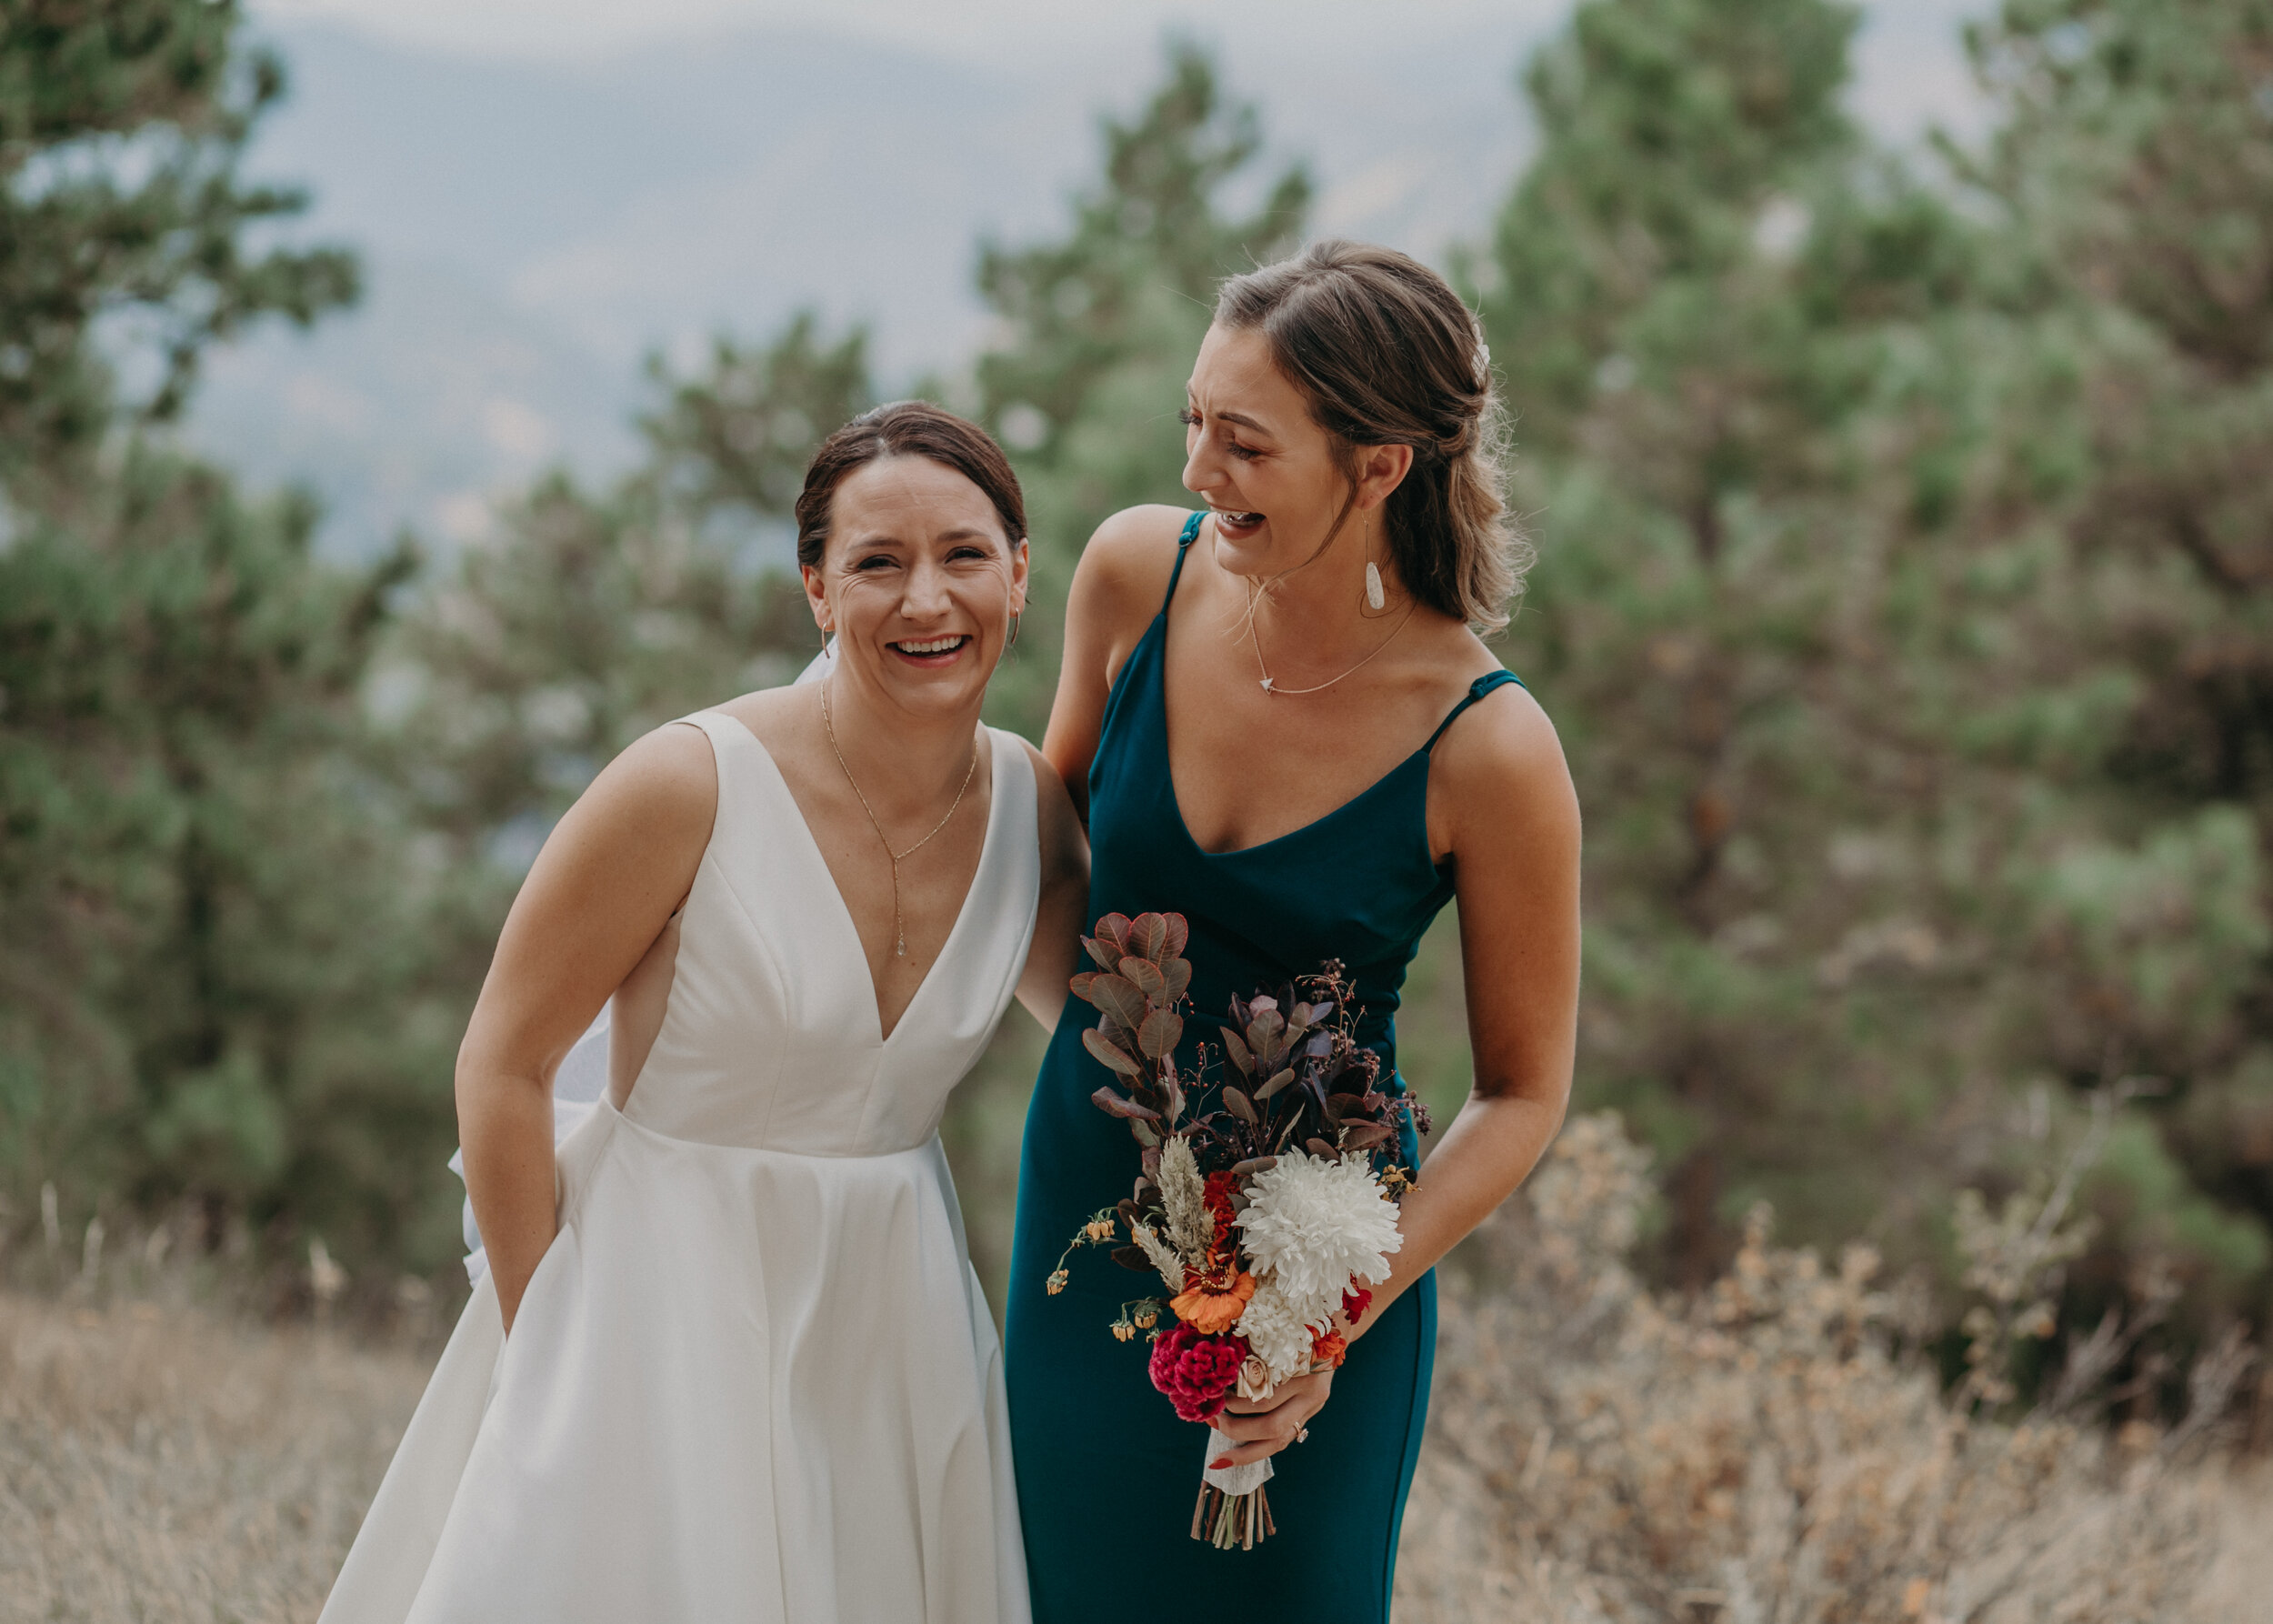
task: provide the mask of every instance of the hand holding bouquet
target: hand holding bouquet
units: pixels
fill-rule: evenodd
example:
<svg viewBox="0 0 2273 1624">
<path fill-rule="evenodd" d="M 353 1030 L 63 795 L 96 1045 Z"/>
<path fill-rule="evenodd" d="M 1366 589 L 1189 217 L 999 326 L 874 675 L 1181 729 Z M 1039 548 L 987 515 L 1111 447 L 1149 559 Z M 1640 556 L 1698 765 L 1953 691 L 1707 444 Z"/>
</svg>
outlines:
<svg viewBox="0 0 2273 1624">
<path fill-rule="evenodd" d="M 1111 1328 L 1121 1340 L 1149 1335 L 1151 1378 L 1185 1420 L 1215 1423 L 1232 1397 L 1265 1400 L 1283 1382 L 1342 1363 L 1347 1341 L 1400 1244 L 1397 1200 L 1411 1184 L 1409 1169 L 1393 1164 L 1399 1123 L 1418 1108 L 1379 1088 L 1379 1058 L 1355 1042 L 1341 967 L 1332 961 L 1273 996 L 1232 1000 L 1212 1100 L 1208 1097 L 1210 1045 L 1187 1072 L 1173 1058 L 1186 1024 L 1179 1011 L 1191 976 L 1181 915 L 1106 916 L 1083 945 L 1101 968 L 1074 977 L 1071 990 L 1101 1014 L 1083 1042 L 1120 1083 L 1097 1089 L 1093 1103 L 1127 1123 L 1140 1152 L 1133 1195 L 1091 1217 L 1067 1248 L 1116 1243 L 1115 1261 L 1158 1276 L 1166 1294 L 1125 1304 Z M 1269 1460 L 1206 1471 L 1191 1531 L 1222 1548 L 1249 1548 L 1275 1529 L 1263 1488 L 1274 1469 Z M 1207 1460 L 1218 1458 L 1232 1441 L 1212 1429 Z M 1067 1279 L 1063 1258 L 1047 1286 L 1055 1294 Z"/>
</svg>

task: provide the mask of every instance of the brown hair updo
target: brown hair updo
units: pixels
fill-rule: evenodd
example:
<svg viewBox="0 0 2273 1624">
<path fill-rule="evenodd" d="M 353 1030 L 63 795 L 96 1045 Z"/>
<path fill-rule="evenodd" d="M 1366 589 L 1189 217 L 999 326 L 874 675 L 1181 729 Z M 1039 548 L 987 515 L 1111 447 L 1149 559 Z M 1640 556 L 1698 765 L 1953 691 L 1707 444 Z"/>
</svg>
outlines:
<svg viewBox="0 0 2273 1624">
<path fill-rule="evenodd" d="M 1487 634 L 1503 628 L 1533 554 L 1506 513 L 1503 495 L 1505 423 L 1477 321 L 1441 276 L 1405 254 L 1377 246 L 1325 238 L 1288 259 L 1225 281 L 1219 292 L 1214 320 L 1227 327 L 1261 332 L 1280 371 L 1306 395 L 1315 421 L 1337 442 L 1346 471 L 1355 477 L 1357 447 L 1394 444 L 1413 447 L 1413 467 L 1384 506 L 1385 539 L 1399 576 L 1419 601 Z"/>
<path fill-rule="evenodd" d="M 977 426 L 926 401 L 908 400 L 879 406 L 849 421 L 823 441 L 808 467 L 794 509 L 797 530 L 797 557 L 801 566 L 818 566 L 829 533 L 834 494 L 845 479 L 869 463 L 895 456 L 923 457 L 966 476 L 989 498 L 1005 527 L 1007 541 L 1014 546 L 1027 536 L 1021 488 L 1008 460 L 996 441 Z"/>
</svg>

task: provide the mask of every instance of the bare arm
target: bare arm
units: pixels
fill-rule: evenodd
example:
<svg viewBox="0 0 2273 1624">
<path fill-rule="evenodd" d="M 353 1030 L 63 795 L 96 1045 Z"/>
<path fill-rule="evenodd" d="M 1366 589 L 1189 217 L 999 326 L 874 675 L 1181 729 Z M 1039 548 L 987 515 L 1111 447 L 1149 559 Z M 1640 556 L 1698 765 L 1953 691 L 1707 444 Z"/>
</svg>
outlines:
<svg viewBox="0 0 2273 1624">
<path fill-rule="evenodd" d="M 690 891 L 716 815 L 716 774 L 707 740 L 694 729 L 669 726 L 636 742 L 604 770 L 552 831 L 511 908 L 456 1061 L 456 1092 L 467 1188 L 488 1255 L 505 1323 L 509 1330 L 526 1287 L 554 1238 L 556 1219 L 551 1087 L 559 1063 L 608 997 L 638 964 Z"/>
<path fill-rule="evenodd" d="M 1042 750 L 1057 770 L 1085 826 L 1087 818 L 1087 774 L 1097 746 L 1112 683 L 1160 606 L 1174 566 L 1177 536 L 1187 516 L 1184 510 L 1157 505 L 1123 510 L 1101 523 L 1084 552 L 1069 590 L 1061 673 Z"/>
<path fill-rule="evenodd" d="M 1405 1239 L 1367 1322 L 1487 1218 L 1523 1182 L 1552 1140 L 1567 1109 L 1573 1074 L 1579 971 L 1579 810 L 1553 726 L 1527 695 L 1519 694 L 1476 707 L 1440 746 L 1454 862 L 1474 1073 L 1472 1093 L 1435 1147 L 1417 1188 L 1402 1204 L 1399 1226 Z"/>
<path fill-rule="evenodd" d="M 1567 767 L 1550 723 L 1527 695 L 1479 706 L 1447 735 L 1432 774 L 1442 785 L 1456 872 L 1475 1080 L 1471 1096 L 1438 1142 L 1399 1213 L 1403 1244 L 1351 1340 L 1377 1324 L 1382 1310 L 1497 1208 L 1531 1171 L 1561 1125 L 1572 1080 L 1579 966 L 1578 871 L 1580 817 Z M 1280 1384 L 1268 1400 L 1234 1400 L 1218 1425 L 1237 1445 L 1214 1464 L 1243 1464 L 1283 1450 L 1328 1399 L 1334 1372 L 1326 1370 Z"/>
<path fill-rule="evenodd" d="M 1019 1000 L 1046 1031 L 1054 1031 L 1068 993 L 1068 982 L 1079 953 L 1078 939 L 1089 922 L 1085 917 L 1088 899 L 1089 854 L 1086 834 L 1063 780 L 1046 756 L 1026 744 L 1037 785 L 1037 818 L 1043 867 L 1042 887 L 1029 957 L 1016 989 Z"/>
</svg>

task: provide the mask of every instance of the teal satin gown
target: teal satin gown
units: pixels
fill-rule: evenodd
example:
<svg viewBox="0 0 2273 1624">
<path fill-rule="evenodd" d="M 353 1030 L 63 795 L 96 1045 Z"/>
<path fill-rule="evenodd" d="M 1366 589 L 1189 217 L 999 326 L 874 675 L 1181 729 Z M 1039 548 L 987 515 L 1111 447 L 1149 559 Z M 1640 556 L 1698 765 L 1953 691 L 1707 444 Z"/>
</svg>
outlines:
<svg viewBox="0 0 2273 1624">
<path fill-rule="evenodd" d="M 1146 1341 L 1116 1343 L 1106 1330 L 1123 1301 L 1147 1295 L 1149 1283 L 1086 1248 L 1073 1254 L 1066 1289 L 1047 1296 L 1045 1284 L 1067 1240 L 1088 1216 L 1129 1194 L 1138 1152 L 1125 1126 L 1089 1103 L 1109 1075 L 1083 1048 L 1084 1006 L 1073 1004 L 1056 1030 L 1032 1097 L 1024 1140 L 1007 1320 L 1007 1370 L 1015 1462 L 1036 1624 L 1146 1624 L 1192 1607 L 1248 1619 L 1387 1620 L 1400 1522 L 1427 1416 L 1436 1328 L 1434 1273 L 1415 1283 L 1354 1346 L 1305 1442 L 1281 1454 L 1268 1491 L 1278 1532 L 1255 1549 L 1223 1551 L 1189 1536 L 1207 1437 L 1149 1385 Z M 1362 794 L 1312 824 L 1259 846 L 1217 855 L 1200 849 L 1183 823 L 1170 776 L 1162 678 L 1168 611 L 1202 515 L 1186 525 L 1166 602 L 1113 684 L 1089 779 L 1093 875 L 1088 915 L 1179 912 L 1190 922 L 1190 1045 L 1210 1038 L 1228 1002 L 1340 958 L 1352 977 L 1362 1010 L 1357 1031 L 1393 1076 L 1398 990 L 1422 935 L 1454 891 L 1450 872 L 1432 860 L 1425 817 L 1430 751 L 1456 716 L 1515 677 L 1502 670 L 1481 677 L 1424 745 Z"/>
</svg>

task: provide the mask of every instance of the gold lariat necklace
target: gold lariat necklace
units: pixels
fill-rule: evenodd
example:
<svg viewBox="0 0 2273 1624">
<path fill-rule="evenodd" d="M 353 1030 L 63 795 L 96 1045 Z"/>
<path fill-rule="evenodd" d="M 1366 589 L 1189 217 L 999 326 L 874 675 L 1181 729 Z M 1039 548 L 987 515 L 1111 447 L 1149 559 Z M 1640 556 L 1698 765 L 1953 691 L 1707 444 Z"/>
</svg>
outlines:
<svg viewBox="0 0 2273 1624">
<path fill-rule="evenodd" d="M 899 865 L 940 832 L 954 817 L 975 773 L 978 749 L 976 736 L 966 774 L 946 816 L 929 832 L 905 851 L 894 855 L 887 837 L 844 757 L 832 725 L 828 694 L 829 683 L 826 679 L 819 683 L 821 708 L 826 730 L 835 756 L 885 849 L 891 865 L 896 936 L 896 957 L 907 955 L 900 897 Z"/>
</svg>

